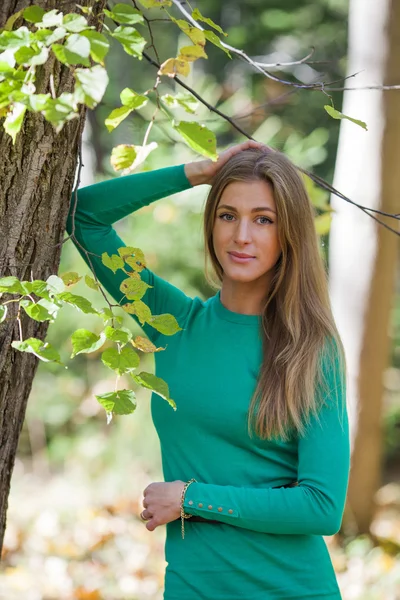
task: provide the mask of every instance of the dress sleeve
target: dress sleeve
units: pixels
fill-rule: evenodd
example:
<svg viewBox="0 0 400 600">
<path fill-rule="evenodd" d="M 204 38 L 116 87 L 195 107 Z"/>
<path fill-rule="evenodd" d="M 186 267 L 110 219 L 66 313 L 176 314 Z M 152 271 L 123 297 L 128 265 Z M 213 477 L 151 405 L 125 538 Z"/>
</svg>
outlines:
<svg viewBox="0 0 400 600">
<path fill-rule="evenodd" d="M 279 488 L 252 488 L 216 485 L 199 482 L 192 483 L 186 492 L 183 506 L 187 513 L 255 531 L 276 534 L 307 534 L 330 535 L 337 533 L 341 525 L 347 491 L 350 465 L 350 451 L 348 417 L 346 405 L 345 377 L 338 362 L 328 367 L 327 382 L 329 386 L 326 401 L 318 413 L 319 420 L 314 416 L 310 421 L 305 435 L 298 440 L 298 483 L 297 487 Z"/>
<path fill-rule="evenodd" d="M 184 172 L 184 164 L 112 179 L 82 188 L 78 190 L 78 199 L 74 217 L 73 216 L 75 200 L 73 194 L 66 228 L 69 235 L 73 230 L 78 244 L 73 240 L 79 252 L 90 268 L 90 261 L 98 279 L 115 300 L 119 303 L 124 296 L 120 289 L 120 285 L 127 275 L 119 269 L 115 274 L 102 264 L 101 255 L 105 252 L 118 255 L 118 248 L 126 245 L 113 229 L 112 224 L 133 212 L 157 200 L 192 187 Z M 156 275 L 146 267 L 140 274 L 142 280 L 152 287 L 148 289 L 142 299 L 149 307 L 153 315 L 168 313 L 173 314 L 182 328 L 193 301 L 180 290 Z M 153 342 L 158 338 L 159 332 L 148 324 L 141 325 L 135 314 L 131 315 Z M 84 249 L 89 253 L 89 261 Z"/>
</svg>

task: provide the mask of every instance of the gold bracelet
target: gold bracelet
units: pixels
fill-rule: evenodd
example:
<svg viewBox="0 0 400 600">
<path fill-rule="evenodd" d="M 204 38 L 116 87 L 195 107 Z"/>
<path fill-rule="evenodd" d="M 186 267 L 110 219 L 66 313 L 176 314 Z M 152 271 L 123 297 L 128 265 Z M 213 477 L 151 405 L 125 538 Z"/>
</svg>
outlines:
<svg viewBox="0 0 400 600">
<path fill-rule="evenodd" d="M 190 485 L 192 483 L 197 481 L 194 479 L 192 479 L 187 482 L 186 483 L 182 491 L 181 498 L 181 525 L 182 539 L 184 539 L 184 519 L 187 519 L 192 517 L 193 515 L 185 513 L 183 506 L 186 491 Z"/>
</svg>

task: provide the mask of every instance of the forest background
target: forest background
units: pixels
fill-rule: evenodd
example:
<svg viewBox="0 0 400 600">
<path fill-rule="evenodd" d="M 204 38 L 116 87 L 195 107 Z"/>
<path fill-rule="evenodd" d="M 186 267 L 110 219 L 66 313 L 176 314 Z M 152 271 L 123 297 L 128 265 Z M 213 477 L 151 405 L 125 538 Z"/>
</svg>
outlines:
<svg viewBox="0 0 400 600">
<path fill-rule="evenodd" d="M 149 414 L 150 391 L 137 391 L 138 405 L 134 415 L 114 418 L 109 426 L 95 395 L 113 390 L 114 376 L 100 363 L 101 350 L 66 361 L 68 369 L 49 363 L 40 363 L 28 404 L 12 482 L 0 585 L 0 598 L 35 600 L 71 599 L 90 600 L 159 600 L 162 596 L 164 527 L 150 534 L 138 519 L 142 491 L 149 482 L 162 480 L 159 445 Z M 284 151 L 296 164 L 331 182 L 334 178 L 341 121 L 332 119 L 323 107 L 331 102 L 323 92 L 289 87 L 266 78 L 237 57 L 230 61 L 217 47 L 209 47 L 207 60 L 197 60 L 184 81 L 212 105 L 229 115 L 255 139 Z M 228 33 L 227 42 L 262 63 L 292 62 L 306 56 L 314 46 L 316 52 L 306 61 L 276 69 L 279 77 L 308 84 L 323 80 L 344 87 L 348 63 L 348 0 L 255 0 L 223 2 L 200 0 L 196 6 Z M 400 320 L 399 275 L 393 293 L 390 326 L 390 353 L 384 376 L 384 398 L 381 422 L 384 443 L 378 491 L 374 497 L 374 515 L 367 532 L 361 533 L 348 515 L 340 534 L 327 540 L 344 599 L 395 600 L 400 580 L 400 401 Z M 116 225 L 125 243 L 144 249 L 150 268 L 189 294 L 205 299 L 216 292 L 205 283 L 201 221 L 207 188 L 201 187 L 159 201 Z M 84 136 L 81 186 L 117 176 L 110 162 L 111 149 L 118 144 L 141 144 L 152 112 L 149 106 L 134 112 L 111 134 L 104 125 L 104 120 L 119 103 L 119 92 L 127 86 L 139 92 L 154 85 L 155 70 L 145 61 L 134 61 L 115 43 L 105 59 L 110 80 L 105 96 L 95 110 L 88 110 Z M 159 145 L 138 169 L 154 169 L 200 158 L 158 117 L 149 137 Z M 49 330 L 48 339 L 66 359 L 71 351 L 71 333 L 80 326 L 96 331 L 100 326 L 96 318 L 65 308 Z M 210 128 L 217 136 L 219 150 L 244 139 L 225 120 L 198 103 L 195 119 Z M 188 40 L 169 22 L 152 23 L 158 54 L 166 59 Z M 330 195 L 309 182 L 309 191 L 320 215 L 321 250 L 329 257 L 329 214 L 325 210 Z M 89 273 L 70 240 L 63 247 L 60 272 Z M 160 86 L 162 93 L 182 91 L 166 76 Z M 329 92 L 336 109 L 342 106 L 343 92 Z M 147 372 L 153 370 L 153 355 L 141 359 Z M 84 293 L 97 306 L 102 305 L 98 292 Z M 135 329 L 135 323 L 126 315 L 125 325 Z M 174 113 L 184 120 L 188 114 L 178 110 Z M 359 136 L 357 124 L 349 124 Z M 357 76 L 349 81 L 356 86 Z M 386 94 L 400 94 L 393 89 Z"/>
</svg>

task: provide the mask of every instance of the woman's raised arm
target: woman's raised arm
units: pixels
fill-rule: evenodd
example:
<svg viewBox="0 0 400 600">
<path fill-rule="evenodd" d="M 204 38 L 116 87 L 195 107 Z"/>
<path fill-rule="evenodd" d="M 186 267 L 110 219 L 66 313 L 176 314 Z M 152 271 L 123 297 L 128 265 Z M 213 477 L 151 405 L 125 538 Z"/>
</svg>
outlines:
<svg viewBox="0 0 400 600">
<path fill-rule="evenodd" d="M 192 187 L 182 164 L 180 165 L 112 179 L 79 189 L 75 213 L 74 210 L 75 200 L 72 196 L 70 211 L 67 222 L 67 231 L 70 235 L 73 230 L 76 240 L 75 245 L 89 267 L 92 267 L 98 279 L 115 300 L 120 303 L 124 296 L 120 288 L 122 281 L 128 277 L 121 269 L 114 273 L 102 264 L 101 255 L 105 252 L 118 255 L 118 249 L 126 245 L 113 229 L 112 224 L 142 207 L 164 197 Z M 142 299 L 150 308 L 152 315 L 168 313 L 173 314 L 182 328 L 193 301 L 180 290 L 145 268 L 141 273 L 141 279 L 151 286 Z M 140 325 L 149 338 L 154 342 L 160 333 L 148 324 Z M 140 324 L 135 314 L 131 316 Z M 133 239 L 129 244 L 135 246 Z M 90 260 L 85 251 L 89 253 Z"/>
</svg>

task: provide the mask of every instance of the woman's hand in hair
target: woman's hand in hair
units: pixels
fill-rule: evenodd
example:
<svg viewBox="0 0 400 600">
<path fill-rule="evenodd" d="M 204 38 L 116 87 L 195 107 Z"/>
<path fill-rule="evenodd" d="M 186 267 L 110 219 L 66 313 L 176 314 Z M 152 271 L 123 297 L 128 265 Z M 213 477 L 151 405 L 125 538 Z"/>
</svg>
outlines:
<svg viewBox="0 0 400 600">
<path fill-rule="evenodd" d="M 247 141 L 235 145 L 227 149 L 220 154 L 217 161 L 213 162 L 211 159 L 207 159 L 195 162 L 191 162 L 184 165 L 185 173 L 190 183 L 194 186 L 204 184 L 212 185 L 213 179 L 223 165 L 234 155 L 244 150 L 252 148 L 263 149 L 266 151 L 272 151 L 272 149 L 262 143 L 251 140 L 245 140 Z"/>
</svg>

